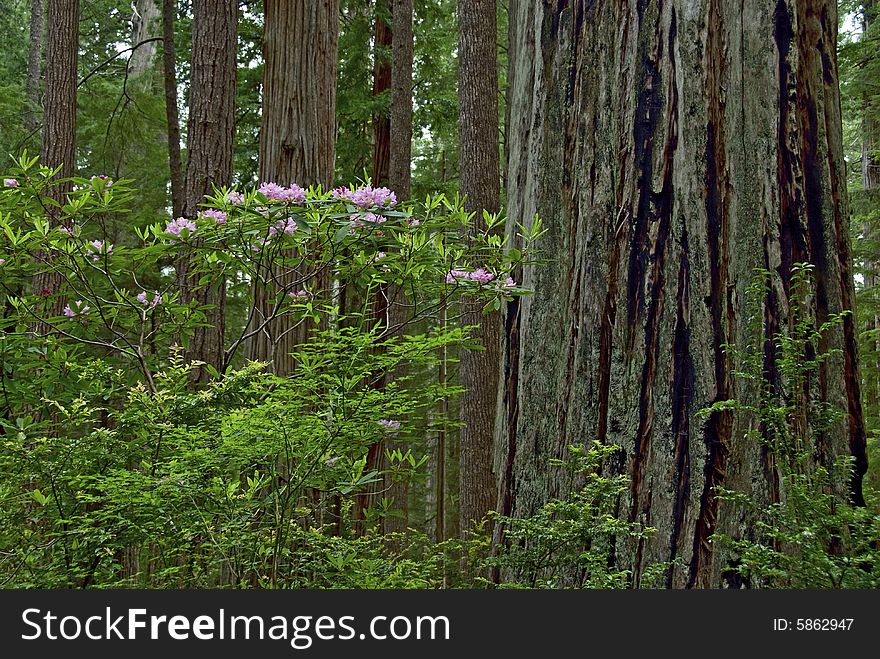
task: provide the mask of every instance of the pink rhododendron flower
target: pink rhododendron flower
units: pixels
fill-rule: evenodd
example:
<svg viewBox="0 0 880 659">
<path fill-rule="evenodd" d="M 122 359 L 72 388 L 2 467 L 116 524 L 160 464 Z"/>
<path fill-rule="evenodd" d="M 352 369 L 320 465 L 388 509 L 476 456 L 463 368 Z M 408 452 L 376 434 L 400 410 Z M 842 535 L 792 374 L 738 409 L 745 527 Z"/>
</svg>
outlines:
<svg viewBox="0 0 880 659">
<path fill-rule="evenodd" d="M 333 198 L 341 200 L 346 200 L 363 209 L 367 209 L 375 207 L 383 209 L 392 209 L 397 203 L 397 199 L 395 193 L 387 188 L 374 188 L 371 186 L 363 186 L 352 190 L 344 187 L 338 188 L 333 191 Z"/>
<path fill-rule="evenodd" d="M 301 204 L 305 202 L 305 189 L 294 183 L 288 188 L 286 188 L 273 182 L 264 182 L 257 190 L 271 201 L 277 201 Z"/>
<path fill-rule="evenodd" d="M 62 312 L 64 316 L 71 318 L 87 315 L 89 313 L 90 307 L 84 304 L 83 300 L 77 300 L 74 304 L 73 309 L 68 303 L 64 308 Z"/>
<path fill-rule="evenodd" d="M 169 222 L 165 229 L 167 233 L 180 237 L 182 230 L 186 229 L 190 232 L 195 231 L 196 227 L 192 221 L 184 217 L 180 217 Z"/>
<path fill-rule="evenodd" d="M 298 291 L 292 291 L 288 292 L 288 296 L 292 298 L 292 302 L 297 303 L 303 302 L 308 299 L 309 295 L 306 290 L 300 290 Z"/>
<path fill-rule="evenodd" d="M 274 225 L 269 228 L 269 236 L 272 237 L 282 233 L 288 235 L 292 235 L 297 229 L 296 223 L 292 218 L 288 218 L 285 220 L 278 220 Z"/>
<path fill-rule="evenodd" d="M 245 200 L 243 195 L 239 192 L 235 190 L 231 190 L 226 193 L 226 200 L 230 203 L 236 205 L 242 204 Z"/>
<path fill-rule="evenodd" d="M 223 211 L 215 209 L 208 209 L 200 213 L 200 217 L 213 219 L 217 224 L 224 224 L 227 220 L 227 214 Z"/>
<path fill-rule="evenodd" d="M 460 269 L 453 269 L 446 275 L 445 279 L 446 283 L 456 283 L 457 279 L 462 278 L 466 278 L 471 274 L 469 271 Z"/>
<path fill-rule="evenodd" d="M 483 285 L 489 282 L 494 279 L 494 275 L 484 268 L 480 268 L 471 273 L 467 276 L 472 280 L 475 281 L 481 285 Z"/>
<path fill-rule="evenodd" d="M 113 249 L 113 245 L 101 240 L 92 240 L 87 246 L 93 261 L 99 261 L 102 255 L 107 255 L 109 256 Z"/>
<path fill-rule="evenodd" d="M 161 296 L 156 292 L 151 302 L 148 298 L 148 293 L 145 291 L 143 291 L 137 295 L 136 298 L 142 305 L 152 308 L 156 307 L 161 301 Z"/>
<path fill-rule="evenodd" d="M 395 431 L 399 430 L 400 426 L 401 425 L 399 421 L 387 419 L 383 419 L 377 422 L 387 430 Z"/>
<path fill-rule="evenodd" d="M 5 178 L 4 181 L 4 186 L 6 187 L 15 188 L 19 187 L 19 183 L 16 179 L 12 178 Z"/>
</svg>

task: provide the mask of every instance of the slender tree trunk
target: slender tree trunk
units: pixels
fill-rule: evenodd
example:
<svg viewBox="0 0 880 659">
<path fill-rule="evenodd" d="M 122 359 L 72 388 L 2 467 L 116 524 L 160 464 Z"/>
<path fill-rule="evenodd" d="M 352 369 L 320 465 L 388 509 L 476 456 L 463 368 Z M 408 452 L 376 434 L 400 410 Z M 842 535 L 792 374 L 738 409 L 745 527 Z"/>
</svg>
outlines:
<svg viewBox="0 0 880 659">
<path fill-rule="evenodd" d="M 197 216 L 206 194 L 210 194 L 213 188 L 231 184 L 234 143 L 234 120 L 236 77 L 237 0 L 194 0 L 190 106 L 187 142 L 187 164 L 184 184 L 183 215 L 192 218 Z M 224 333 L 225 277 L 221 274 L 219 287 L 199 288 L 196 284 L 201 273 L 194 273 L 188 258 L 178 262 L 178 282 L 183 300 L 196 300 L 201 304 L 215 305 L 207 314 L 208 327 L 197 327 L 188 352 L 191 357 L 220 368 L 224 367 Z M 199 380 L 207 378 L 204 369 L 200 369 Z"/>
<path fill-rule="evenodd" d="M 165 101 L 168 151 L 172 213 L 174 218 L 180 217 L 183 213 L 183 173 L 180 143 L 180 127 L 178 103 L 176 64 L 176 49 L 174 41 L 174 25 L 176 9 L 176 0 L 163 0 L 162 18 L 163 22 L 163 79 L 165 94 Z"/>
<path fill-rule="evenodd" d="M 43 102 L 44 108 L 41 157 L 42 163 L 50 168 L 61 167 L 59 178 L 71 177 L 75 173 L 76 98 L 79 27 L 79 0 L 49 0 L 47 7 L 47 58 L 46 83 Z M 57 294 L 62 284 L 61 275 L 47 270 L 35 276 L 33 282 L 34 292 L 47 298 L 48 304 L 43 311 L 49 315 L 60 315 L 64 302 Z M 65 203 L 67 194 L 72 190 L 71 182 L 64 182 L 52 186 L 46 194 L 60 204 Z M 59 209 L 51 205 L 48 211 L 50 223 L 56 225 L 61 221 Z M 45 331 L 45 327 L 37 327 L 38 332 Z"/>
<path fill-rule="evenodd" d="M 393 27 L 391 89 L 390 142 L 389 185 L 401 201 L 409 199 L 411 189 L 412 131 L 412 119 L 413 101 L 412 97 L 413 75 L 413 0 L 392 0 L 392 23 Z"/>
<path fill-rule="evenodd" d="M 136 0 L 132 6 L 133 12 L 132 21 L 132 45 L 134 46 L 157 35 L 157 25 L 162 15 L 155 0 Z M 136 48 L 131 55 L 128 66 L 129 80 L 140 80 L 150 71 L 156 52 L 156 42 L 150 42 Z M 143 80 L 141 84 L 148 86 L 150 80 Z"/>
<path fill-rule="evenodd" d="M 387 177 L 388 186 L 396 193 L 398 200 L 403 201 L 409 198 L 411 185 L 412 100 L 413 16 L 412 0 L 391 0 L 392 21 L 391 58 L 390 74 L 391 96 L 391 110 L 388 128 L 389 132 Z M 405 531 L 408 525 L 408 507 L 409 489 L 407 481 L 394 481 L 386 484 L 388 495 L 401 515 L 385 519 L 384 530 L 389 533 Z M 388 298 L 388 320 L 393 327 L 406 323 L 408 313 L 404 291 L 398 286 L 385 287 Z M 388 448 L 406 450 L 406 445 L 390 441 Z M 397 378 L 404 374 L 401 366 L 390 377 Z"/>
<path fill-rule="evenodd" d="M 294 183 L 304 186 L 319 184 L 326 189 L 332 185 L 334 175 L 336 74 L 339 25 L 339 0 L 265 0 L 263 109 L 260 142 L 260 179 L 286 185 Z M 249 355 L 251 359 L 272 361 L 277 374 L 288 374 L 294 366 L 290 354 L 294 346 L 305 341 L 309 328 L 303 324 L 291 330 L 284 317 L 271 321 L 273 308 L 263 288 L 256 288 L 256 314 L 251 327 L 266 326 L 250 340 Z M 283 286 L 292 285 L 299 280 L 308 279 L 311 294 L 328 295 L 331 281 L 328 274 L 277 270 L 272 277 Z"/>
<path fill-rule="evenodd" d="M 496 0 L 460 0 L 459 6 L 460 189 L 467 210 L 475 213 L 474 232 L 482 232 L 485 228 L 482 211 L 495 212 L 499 209 L 500 185 L 497 58 L 496 49 Z M 463 305 L 463 324 L 477 326 L 473 334 L 486 349 L 461 353 L 460 381 L 467 390 L 461 401 L 461 429 L 459 455 L 460 526 L 465 535 L 496 505 L 496 486 L 493 468 L 493 443 L 500 360 L 500 314 L 483 315 L 479 304 L 466 301 Z"/>
<path fill-rule="evenodd" d="M 554 260 L 546 266 L 525 268 L 524 283 L 537 291 L 511 310 L 506 322 L 503 423 L 498 434 L 502 473 L 502 512 L 528 516 L 550 497 L 566 493 L 572 485 L 563 471 L 548 467 L 548 459 L 565 457 L 568 444 L 597 440 L 624 448 L 619 466 L 632 481 L 620 509 L 658 529 L 650 539 L 636 543 L 617 542 L 616 563 L 633 570 L 635 584 L 646 564 L 681 559 L 684 567 L 669 571 L 668 586 L 717 587 L 731 557 L 710 538 L 716 532 L 743 538 L 750 524 L 714 495 L 717 485 L 748 492 L 758 501 L 771 499 L 776 475 L 763 450 L 727 412 L 697 419 L 693 413 L 715 402 L 749 394 L 736 388 L 732 359 L 723 344 L 746 345 L 750 337 L 743 309 L 755 266 L 771 270 L 773 283 L 764 308 L 767 372 L 777 379 L 771 336 L 786 325 L 791 266 L 804 260 L 815 265 L 814 315 L 817 323 L 854 306 L 836 57 L 837 9 L 830 0 L 766 0 L 740 5 L 719 1 L 537 3 L 519 0 L 510 3 L 513 48 L 508 213 L 528 225 L 538 211 L 547 230 L 539 247 Z M 841 351 L 823 364 L 812 393 L 849 413 L 840 423 L 818 435 L 817 454 L 850 454 L 856 459 L 851 498 L 859 504 L 866 461 L 853 318 L 848 316 L 823 347 Z"/>
<path fill-rule="evenodd" d="M 25 118 L 24 122 L 25 128 L 28 132 L 36 131 L 38 126 L 37 112 L 40 107 L 40 87 L 44 13 L 44 0 L 32 0 L 30 18 L 30 35 L 27 64 L 27 74 L 25 86 L 25 91 L 28 104 L 25 110 Z"/>
<path fill-rule="evenodd" d="M 392 75 L 392 66 L 390 50 L 392 46 L 392 29 L 388 22 L 391 17 L 391 0 L 377 0 L 375 10 L 373 93 L 374 98 L 386 93 L 391 89 Z M 390 160 L 391 122 L 388 112 L 381 108 L 373 115 L 373 159 L 372 178 L 374 186 L 386 185 L 388 181 Z"/>
</svg>

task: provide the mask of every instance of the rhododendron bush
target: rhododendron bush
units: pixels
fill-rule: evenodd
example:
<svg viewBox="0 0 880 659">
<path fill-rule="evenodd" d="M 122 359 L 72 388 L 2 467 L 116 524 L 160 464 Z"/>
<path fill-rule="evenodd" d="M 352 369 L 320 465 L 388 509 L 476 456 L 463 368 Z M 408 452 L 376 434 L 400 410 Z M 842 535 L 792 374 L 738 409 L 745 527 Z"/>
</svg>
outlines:
<svg viewBox="0 0 880 659">
<path fill-rule="evenodd" d="M 147 585 L 151 586 L 300 585 L 309 583 L 297 541 L 305 528 L 332 538 L 368 534 L 403 504 L 386 496 L 389 482 L 420 477 L 425 460 L 425 437 L 452 422 L 436 410 L 436 402 L 461 392 L 435 375 L 439 360 L 470 344 L 467 329 L 455 321 L 461 296 L 481 301 L 486 313 L 496 313 L 504 302 L 527 292 L 514 281 L 541 224 L 511 249 L 501 234 L 502 218 L 490 215 L 486 232 L 475 232 L 459 201 L 438 197 L 401 205 L 389 189 L 363 184 L 328 191 L 278 181 L 215 191 L 191 217 L 158 217 L 149 226 L 128 226 L 127 211 L 133 197 L 127 181 L 100 176 L 72 179 L 73 190 L 60 208 L 47 195 L 55 174 L 23 156 L 0 188 L 0 280 L 3 314 L 0 324 L 0 396 L 4 446 L 0 460 L 0 580 L 19 586 Z M 217 363 L 201 364 L 192 354 L 192 338 L 210 323 L 221 294 L 227 304 L 225 338 Z M 291 372 L 278 374 L 272 360 L 284 334 L 297 330 L 304 339 L 292 346 Z M 378 466 L 369 464 L 368 452 L 383 441 L 395 443 Z M 269 337 L 270 354 L 252 355 L 248 348 L 256 336 Z M 356 501 L 372 487 L 367 509 L 357 510 Z M 188 290 L 181 290 L 179 268 L 186 267 Z M 375 566 L 384 575 L 395 566 Z M 192 377 L 200 367 L 208 378 Z"/>
</svg>

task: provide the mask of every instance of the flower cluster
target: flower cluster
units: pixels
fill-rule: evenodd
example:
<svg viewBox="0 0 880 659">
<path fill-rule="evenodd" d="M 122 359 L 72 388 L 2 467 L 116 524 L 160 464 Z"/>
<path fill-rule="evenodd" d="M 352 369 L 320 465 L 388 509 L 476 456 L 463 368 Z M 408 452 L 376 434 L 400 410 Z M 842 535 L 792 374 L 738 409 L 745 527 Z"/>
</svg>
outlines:
<svg viewBox="0 0 880 659">
<path fill-rule="evenodd" d="M 386 187 L 374 188 L 368 185 L 357 188 L 353 190 L 348 188 L 342 187 L 335 189 L 332 194 L 335 199 L 340 200 L 345 200 L 362 209 L 376 208 L 385 209 L 392 209 L 397 203 L 397 199 L 395 193 Z"/>
<path fill-rule="evenodd" d="M 88 315 L 90 308 L 81 300 L 77 300 L 74 304 L 73 309 L 68 303 L 64 308 L 62 312 L 64 316 L 71 318 Z"/>
<path fill-rule="evenodd" d="M 257 191 L 264 195 L 268 200 L 288 203 L 301 204 L 305 202 L 305 189 L 294 183 L 292 183 L 288 189 L 273 182 L 263 182 Z"/>
<path fill-rule="evenodd" d="M 108 187 L 113 184 L 113 180 L 107 176 L 102 174 L 102 175 L 91 176 L 90 183 L 94 184 L 97 182 L 101 182 Z"/>
<path fill-rule="evenodd" d="M 113 245 L 102 240 L 94 240 L 86 245 L 87 249 L 92 260 L 98 262 L 102 256 L 109 256 L 113 249 Z"/>
<path fill-rule="evenodd" d="M 367 213 L 363 214 L 355 214 L 351 224 L 352 227 L 374 226 L 386 222 L 387 218 L 373 213 Z"/>
<path fill-rule="evenodd" d="M 152 309 L 161 303 L 161 296 L 156 292 L 151 302 L 148 298 L 148 293 L 145 291 L 141 291 L 136 297 L 137 301 L 143 305 L 148 307 Z"/>
<path fill-rule="evenodd" d="M 483 267 L 473 271 L 458 269 L 452 269 L 446 275 L 445 282 L 451 284 L 458 283 L 462 280 L 467 280 L 472 281 L 482 286 L 489 283 L 495 279 L 495 275 Z M 511 277 L 507 277 L 503 282 L 496 280 L 495 289 L 504 292 L 516 287 L 516 283 Z"/>
<path fill-rule="evenodd" d="M 387 419 L 383 419 L 378 422 L 385 430 L 391 431 L 395 431 L 399 430 L 401 425 L 399 421 Z"/>
<path fill-rule="evenodd" d="M 309 295 L 306 290 L 301 290 L 297 291 L 292 291 L 288 292 L 288 296 L 291 298 L 292 303 L 303 303 L 308 299 Z"/>
<path fill-rule="evenodd" d="M 5 178 L 4 181 L 4 186 L 6 187 L 15 188 L 19 187 L 19 183 L 16 179 L 12 178 Z"/>
<path fill-rule="evenodd" d="M 286 220 L 282 219 L 277 221 L 274 225 L 269 227 L 269 236 L 273 237 L 279 234 L 293 235 L 297 228 L 296 222 L 291 218 L 287 218 Z"/>
<path fill-rule="evenodd" d="M 178 237 L 181 237 L 181 232 L 185 229 L 191 232 L 195 231 L 196 225 L 190 220 L 184 217 L 180 217 L 168 223 L 165 230 L 166 232 Z"/>
<path fill-rule="evenodd" d="M 216 224 L 223 224 L 227 221 L 228 217 L 224 211 L 213 209 L 208 209 L 201 212 L 199 216 L 202 218 L 209 218 L 215 221 Z"/>
<path fill-rule="evenodd" d="M 239 205 L 244 203 L 245 199 L 243 195 L 239 192 L 235 190 L 231 190 L 226 193 L 225 199 L 229 203 L 235 205 Z"/>
</svg>

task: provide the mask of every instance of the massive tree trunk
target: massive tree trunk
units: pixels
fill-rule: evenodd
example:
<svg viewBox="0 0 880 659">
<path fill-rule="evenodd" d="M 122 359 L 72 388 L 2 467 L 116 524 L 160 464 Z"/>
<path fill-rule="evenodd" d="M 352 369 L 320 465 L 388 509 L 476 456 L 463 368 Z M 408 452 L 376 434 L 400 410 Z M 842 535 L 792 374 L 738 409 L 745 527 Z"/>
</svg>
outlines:
<svg viewBox="0 0 880 659">
<path fill-rule="evenodd" d="M 259 172 L 261 181 L 273 181 L 285 186 L 295 183 L 304 186 L 319 184 L 326 189 L 333 184 L 335 159 L 335 117 L 339 24 L 339 0 L 265 0 L 263 101 Z M 262 288 L 256 288 L 256 313 L 250 327 L 263 329 L 253 336 L 249 344 L 250 359 L 272 361 L 277 374 L 289 374 L 293 365 L 289 354 L 293 347 L 305 340 L 308 327 L 304 324 L 290 331 L 284 317 L 272 321 L 273 307 Z M 326 292 L 330 284 L 328 273 L 279 272 L 274 273 L 273 278 L 285 285 L 307 277 L 310 293 Z"/>
<path fill-rule="evenodd" d="M 474 232 L 484 231 L 483 211 L 495 212 L 499 209 L 500 184 L 498 102 L 498 79 L 496 45 L 496 0 L 460 0 L 458 7 L 459 24 L 460 174 L 460 192 L 465 197 L 465 208 L 474 213 Z M 482 315 L 480 304 L 464 301 L 462 323 L 477 326 L 472 335 L 484 345 L 484 350 L 462 352 L 459 378 L 468 392 L 461 398 L 461 421 L 459 479 L 461 532 L 467 534 L 495 505 L 496 488 L 493 470 L 493 440 L 499 377 L 500 342 L 500 314 Z"/>
<path fill-rule="evenodd" d="M 49 0 L 47 8 L 47 61 L 43 121 L 41 158 L 42 164 L 52 168 L 61 167 L 59 178 L 67 178 L 75 173 L 75 162 L 78 42 L 79 38 L 79 0 Z M 61 275 L 48 269 L 34 277 L 33 286 L 36 294 L 45 296 L 52 301 L 44 311 L 50 315 L 60 315 L 64 302 L 57 294 L 62 282 Z M 62 205 L 72 188 L 70 181 L 51 186 L 46 195 Z M 57 224 L 60 220 L 59 207 L 50 206 L 47 210 L 51 224 Z M 37 331 L 44 331 L 46 327 L 38 327 Z"/>
<path fill-rule="evenodd" d="M 194 0 L 190 103 L 187 142 L 187 163 L 184 184 L 183 215 L 192 218 L 197 217 L 206 194 L 212 193 L 212 188 L 231 184 L 235 129 L 234 121 L 236 78 L 237 1 L 233 0 L 216 1 Z M 222 368 L 224 360 L 224 315 L 225 291 L 224 280 L 219 281 L 219 287 L 199 288 L 195 285 L 200 275 L 191 272 L 190 263 L 185 259 L 178 263 L 178 278 L 182 299 L 215 306 L 207 314 L 208 327 L 197 328 L 188 352 L 191 357 Z M 200 380 L 206 375 L 201 371 Z"/>
<path fill-rule="evenodd" d="M 791 266 L 799 261 L 815 264 L 814 315 L 819 322 L 853 305 L 836 54 L 837 6 L 828 0 L 763 0 L 742 5 L 716 1 L 536 2 L 517 0 L 511 3 L 512 47 L 508 213 L 514 220 L 528 223 L 539 212 L 547 230 L 539 245 L 551 264 L 524 270 L 524 284 L 537 292 L 509 306 L 504 341 L 503 426 L 498 433 L 501 511 L 523 516 L 572 486 L 566 474 L 547 463 L 565 455 L 567 445 L 597 440 L 622 446 L 631 488 L 620 509 L 659 529 L 650 540 L 631 546 L 619 542 L 617 561 L 638 576 L 645 564 L 682 558 L 684 566 L 669 573 L 668 586 L 716 587 L 728 558 L 709 538 L 716 531 L 742 538 L 748 524 L 713 495 L 718 485 L 750 492 L 759 502 L 773 496 L 774 467 L 729 412 L 696 419 L 695 411 L 739 394 L 724 343 L 746 344 L 745 293 L 757 266 L 772 271 L 772 288 L 763 311 L 767 337 L 786 325 Z M 853 318 L 849 315 L 825 346 L 842 350 L 822 366 L 815 394 L 849 413 L 823 437 L 824 451 L 855 456 L 852 498 L 859 504 L 866 461 Z M 768 372 L 775 373 L 772 348 L 765 353 Z"/>
<path fill-rule="evenodd" d="M 27 63 L 27 71 L 25 87 L 26 98 L 28 103 L 25 112 L 24 124 L 27 131 L 36 131 L 38 126 L 37 111 L 40 106 L 40 85 L 43 32 L 44 5 L 43 0 L 31 0 L 29 45 Z"/>
</svg>

